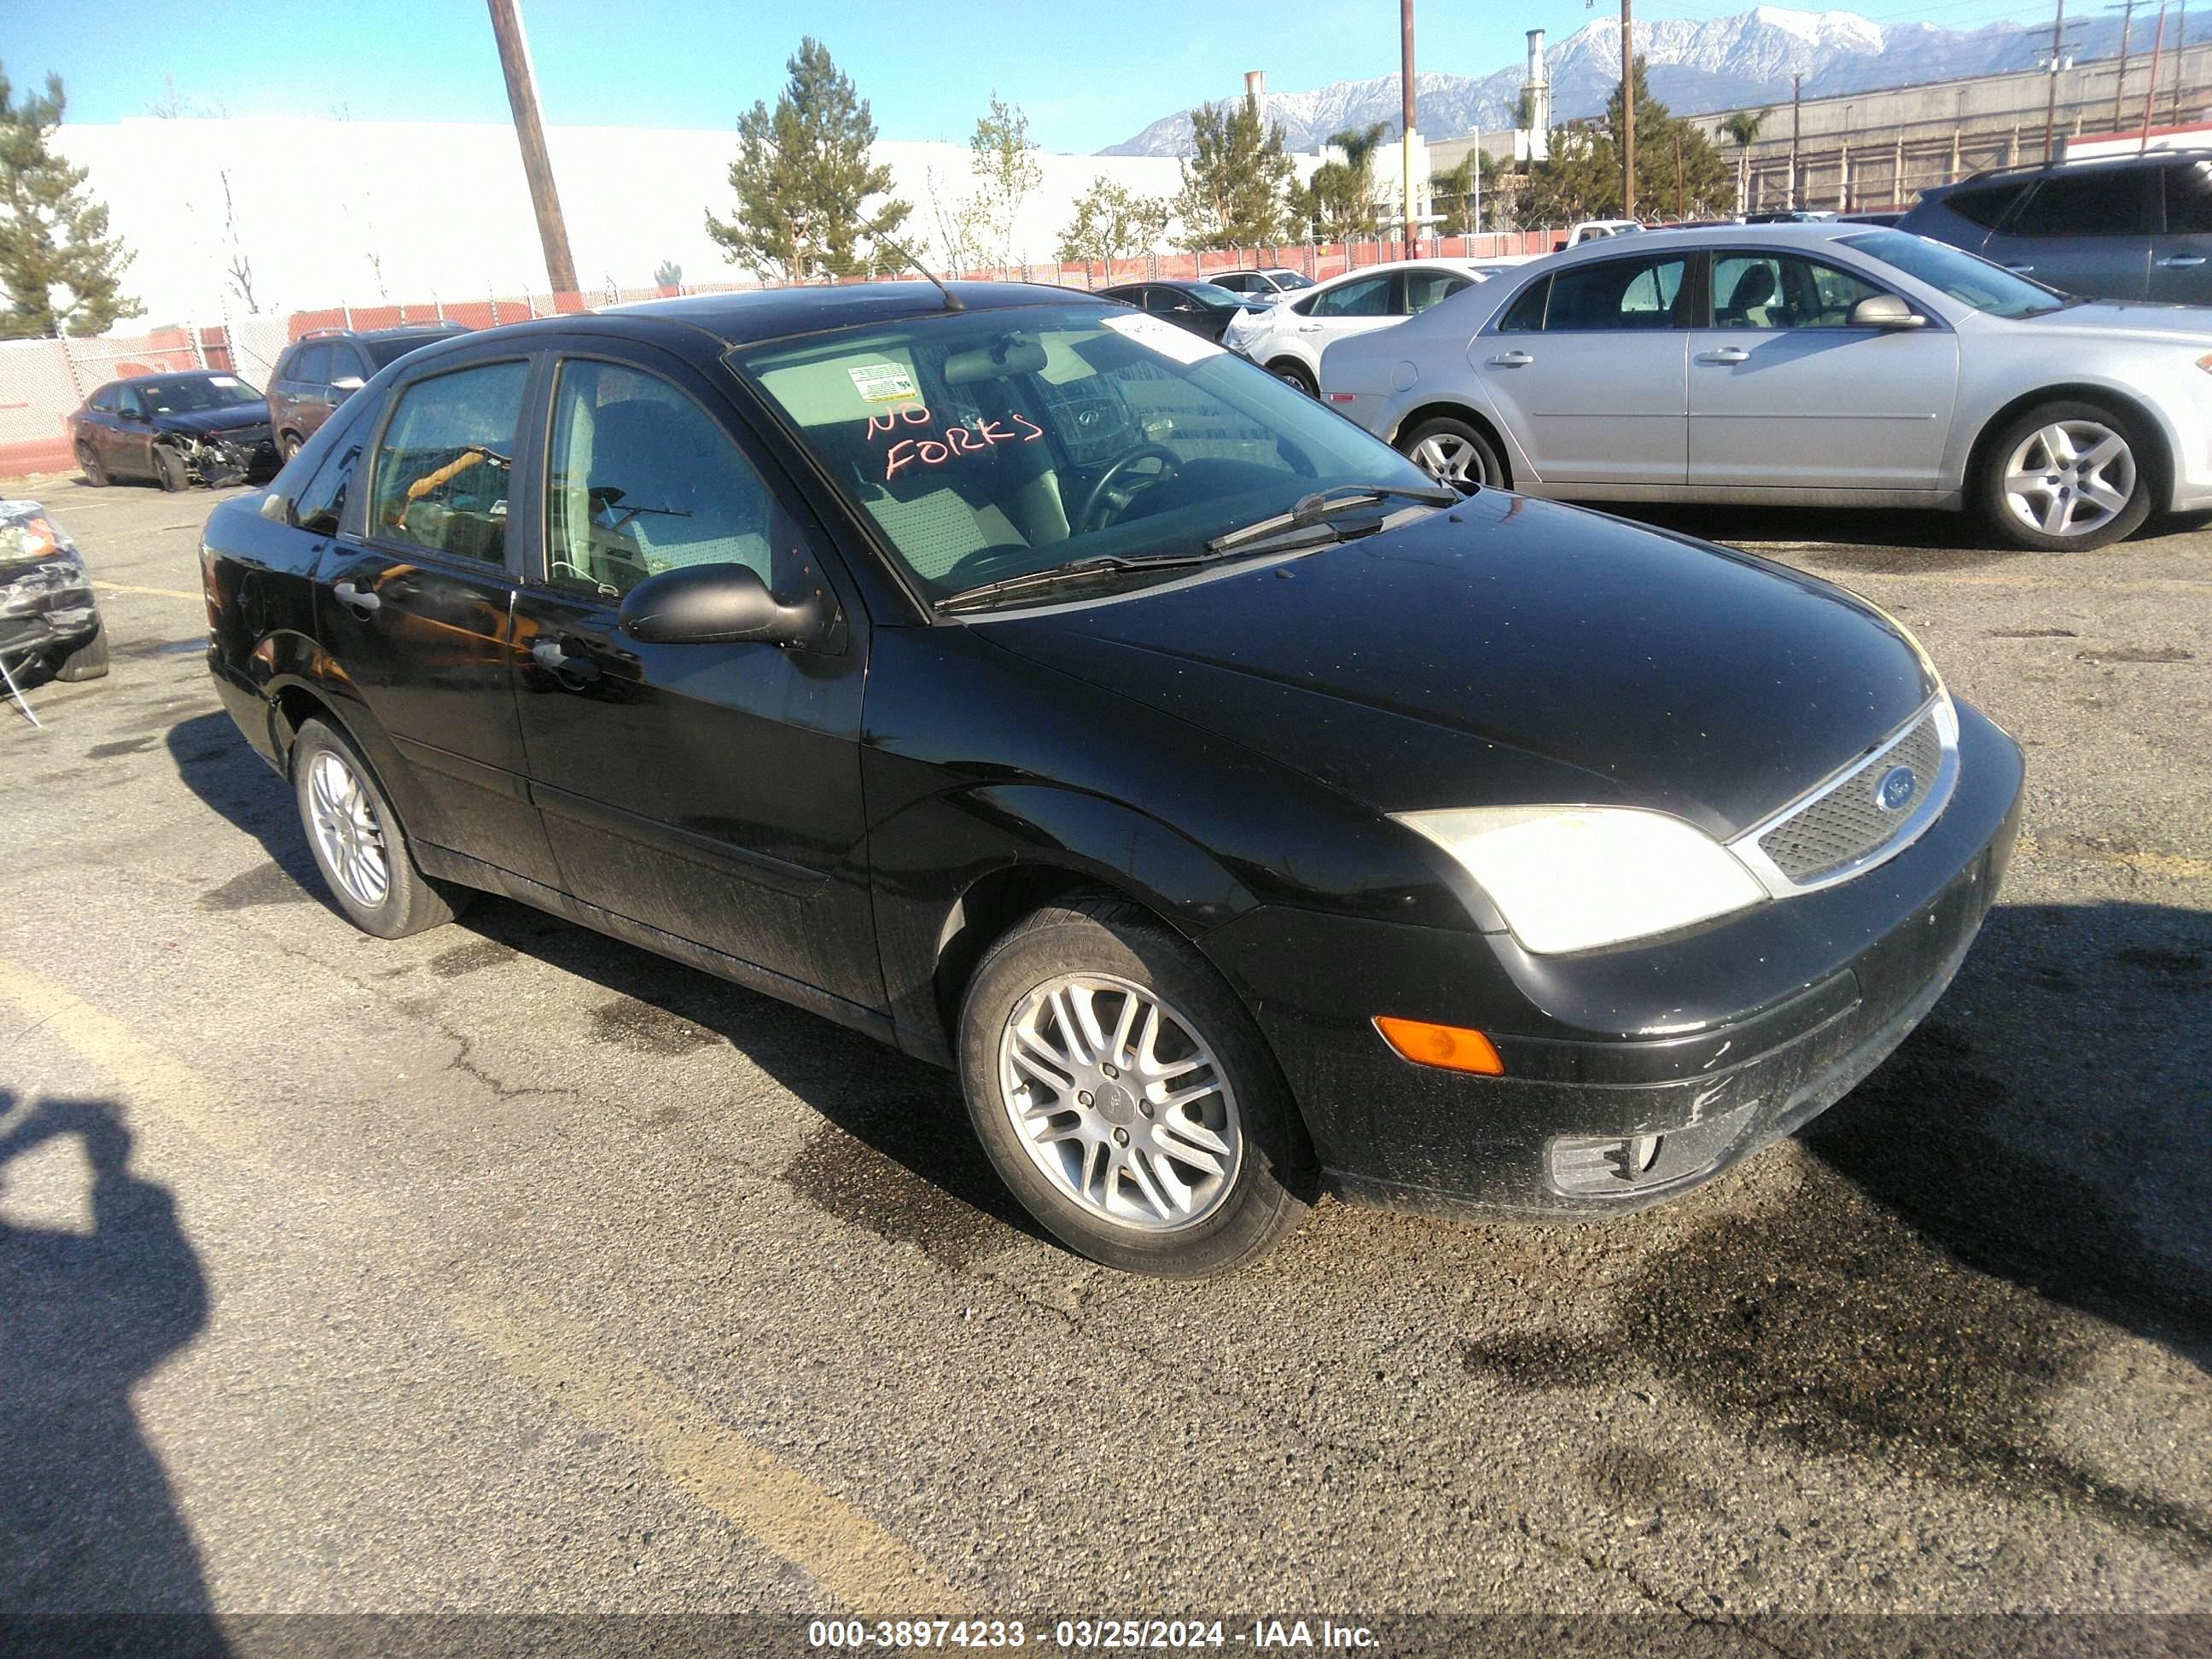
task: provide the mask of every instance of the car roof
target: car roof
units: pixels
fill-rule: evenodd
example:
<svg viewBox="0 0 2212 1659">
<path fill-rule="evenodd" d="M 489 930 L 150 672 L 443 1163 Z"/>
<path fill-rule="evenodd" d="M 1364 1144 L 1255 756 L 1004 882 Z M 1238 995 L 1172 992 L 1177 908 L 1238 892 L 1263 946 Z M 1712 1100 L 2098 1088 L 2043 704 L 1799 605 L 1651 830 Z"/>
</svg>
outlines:
<svg viewBox="0 0 2212 1659">
<path fill-rule="evenodd" d="M 172 381 L 198 378 L 205 379 L 219 376 L 236 378 L 233 371 L 216 368 L 194 368 L 173 371 L 155 371 L 120 378 L 108 384 L 115 386 L 127 386 L 152 381 Z M 104 386 L 94 391 L 107 389 Z"/>
<path fill-rule="evenodd" d="M 1531 271 L 1617 258 L 1663 257 L 1668 251 L 1688 247 L 1766 246 L 1783 247 L 1838 241 L 1848 237 L 1880 233 L 1887 228 L 1861 223 L 1829 222 L 1664 228 L 1644 237 L 1604 240 L 1553 252 L 1529 264 Z"/>
<path fill-rule="evenodd" d="M 788 336 L 838 329 L 873 327 L 945 313 L 945 295 L 929 282 L 891 281 L 752 290 L 662 299 L 607 308 L 592 313 L 602 319 L 639 318 L 687 324 L 731 345 L 748 344 Z M 1097 299 L 1081 290 L 1037 283 L 952 282 L 945 285 L 965 311 L 983 311 L 1046 304 L 1072 304 Z M 556 317 L 514 325 L 519 332 L 573 320 Z"/>
<path fill-rule="evenodd" d="M 2116 155 L 2091 156 L 1981 169 L 1954 183 L 1926 187 L 1920 194 L 1928 199 L 1947 195 L 1969 186 L 2011 179 L 2027 182 L 2048 173 L 2125 169 L 2147 165 L 2165 165 L 2180 161 L 2212 160 L 2212 148 L 2178 148 L 2157 149 L 2142 149 Z"/>
<path fill-rule="evenodd" d="M 1395 259 L 1358 267 L 1333 276 L 1316 285 L 1322 288 L 1331 287 L 1352 278 L 1364 278 L 1374 275 L 1412 269 L 1444 269 L 1471 276 L 1481 274 L 1486 267 L 1486 261 L 1473 258 L 1438 256 L 1408 259 Z"/>
</svg>

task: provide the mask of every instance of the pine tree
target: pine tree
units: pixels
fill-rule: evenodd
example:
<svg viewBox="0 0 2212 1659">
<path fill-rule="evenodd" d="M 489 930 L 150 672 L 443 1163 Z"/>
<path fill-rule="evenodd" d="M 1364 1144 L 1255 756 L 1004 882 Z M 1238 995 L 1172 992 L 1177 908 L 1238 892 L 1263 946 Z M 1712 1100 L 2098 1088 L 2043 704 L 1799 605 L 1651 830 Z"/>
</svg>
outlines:
<svg viewBox="0 0 2212 1659">
<path fill-rule="evenodd" d="M 997 261 L 1002 265 L 1011 264 L 1013 228 L 1023 200 L 1042 183 L 1042 169 L 1036 158 L 1037 146 L 1029 140 L 1027 115 L 1018 106 L 1009 106 L 992 93 L 988 112 L 978 119 L 970 143 L 972 172 L 980 182 L 981 204 L 996 245 Z"/>
<path fill-rule="evenodd" d="M 728 222 L 706 213 L 707 233 L 727 250 L 728 258 L 765 279 L 799 282 L 821 276 L 873 274 L 903 269 L 908 261 L 883 239 L 896 234 L 911 211 L 910 204 L 893 198 L 868 210 L 866 204 L 887 195 L 893 182 L 890 169 L 869 159 L 877 133 L 869 108 L 819 41 L 807 36 L 787 65 L 790 77 L 773 111 L 759 101 L 738 119 L 739 152 L 727 175 L 738 198 L 737 211 Z"/>
<path fill-rule="evenodd" d="M 121 279 L 134 257 L 108 230 L 108 210 L 83 190 L 88 173 L 64 161 L 49 146 L 66 106 L 60 77 L 48 74 L 44 97 L 27 93 L 18 101 L 0 64 L 0 283 L 5 286 L 9 309 L 0 315 L 0 338 L 98 336 L 122 320 L 143 315 L 143 307 L 120 292 Z"/>
<path fill-rule="evenodd" d="M 1192 112 L 1194 155 L 1182 163 L 1182 186 L 1173 209 L 1182 222 L 1185 244 L 1194 249 L 1260 246 L 1280 240 L 1286 220 L 1293 167 L 1285 148 L 1285 132 L 1279 123 L 1263 124 L 1256 99 L 1248 93 L 1242 103 L 1201 106 Z"/>
<path fill-rule="evenodd" d="M 1639 210 L 1644 217 L 1671 216 L 1679 206 L 1684 217 L 1708 216 L 1729 211 L 1733 191 L 1729 169 L 1711 141 L 1692 124 L 1672 116 L 1668 107 L 1650 96 L 1644 59 L 1639 56 L 1633 64 Z M 1519 210 L 1523 223 L 1559 225 L 1585 218 L 1618 216 L 1621 204 L 1620 170 L 1613 137 L 1621 126 L 1621 94 L 1617 86 L 1607 104 L 1606 131 L 1600 132 L 1577 126 L 1554 131 L 1549 161 L 1532 166 Z"/>
</svg>

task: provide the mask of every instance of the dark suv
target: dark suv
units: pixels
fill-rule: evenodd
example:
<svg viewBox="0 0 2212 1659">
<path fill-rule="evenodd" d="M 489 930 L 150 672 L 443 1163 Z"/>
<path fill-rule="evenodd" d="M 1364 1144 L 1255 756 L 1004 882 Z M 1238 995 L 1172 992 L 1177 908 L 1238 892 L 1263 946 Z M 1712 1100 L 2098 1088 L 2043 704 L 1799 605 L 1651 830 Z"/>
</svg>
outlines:
<svg viewBox="0 0 2212 1659">
<path fill-rule="evenodd" d="M 323 330 L 312 331 L 293 343 L 280 359 L 268 390 L 272 428 L 280 457 L 288 461 L 337 406 L 379 371 L 416 348 L 467 331 L 457 324 L 363 331 Z"/>
<path fill-rule="evenodd" d="M 2212 150 L 2179 150 L 1980 173 L 1959 184 L 1927 190 L 1897 228 L 1960 247 L 2063 291 L 2090 298 L 2212 305 Z"/>
</svg>

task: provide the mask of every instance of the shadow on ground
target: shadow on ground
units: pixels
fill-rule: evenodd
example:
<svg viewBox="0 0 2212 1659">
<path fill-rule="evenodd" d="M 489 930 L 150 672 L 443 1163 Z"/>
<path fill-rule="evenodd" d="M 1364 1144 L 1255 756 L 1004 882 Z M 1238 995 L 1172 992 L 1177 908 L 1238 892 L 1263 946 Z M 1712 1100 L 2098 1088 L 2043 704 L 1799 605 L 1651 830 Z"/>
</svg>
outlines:
<svg viewBox="0 0 2212 1659">
<path fill-rule="evenodd" d="M 160 1364 L 195 1340 L 207 1322 L 208 1291 L 195 1253 L 180 1230 L 170 1192 L 128 1171 L 131 1139 L 108 1102 L 48 1098 L 30 1103 L 0 1091 L 0 1182 L 11 1164 L 55 1140 L 76 1140 L 91 1170 L 89 1234 L 0 1222 L 0 1605 L 12 1614 L 162 1613 L 156 1645 L 161 1652 L 221 1653 L 199 1559 L 160 1462 L 141 1432 L 130 1395 Z M 39 1627 L 12 1631 L 38 1643 Z M 79 1643 L 92 1631 L 63 1632 Z"/>
</svg>

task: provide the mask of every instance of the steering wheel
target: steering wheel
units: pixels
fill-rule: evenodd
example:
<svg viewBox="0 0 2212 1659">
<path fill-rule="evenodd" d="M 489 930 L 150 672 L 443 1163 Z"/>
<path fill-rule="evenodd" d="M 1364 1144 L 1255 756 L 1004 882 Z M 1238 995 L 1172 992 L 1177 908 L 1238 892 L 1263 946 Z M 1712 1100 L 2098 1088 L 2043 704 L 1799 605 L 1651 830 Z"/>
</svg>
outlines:
<svg viewBox="0 0 2212 1659">
<path fill-rule="evenodd" d="M 1125 509 L 1141 489 L 1154 487 L 1175 477 L 1180 468 L 1180 458 L 1160 444 L 1146 442 L 1130 449 L 1109 464 L 1091 487 L 1075 519 L 1077 533 L 1088 533 L 1102 529 Z M 1159 460 L 1163 469 L 1158 477 L 1145 480 L 1127 492 L 1115 493 L 1112 487 L 1132 466 L 1146 459 Z"/>
</svg>

